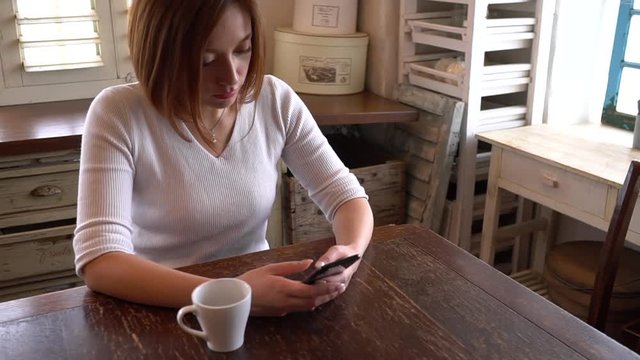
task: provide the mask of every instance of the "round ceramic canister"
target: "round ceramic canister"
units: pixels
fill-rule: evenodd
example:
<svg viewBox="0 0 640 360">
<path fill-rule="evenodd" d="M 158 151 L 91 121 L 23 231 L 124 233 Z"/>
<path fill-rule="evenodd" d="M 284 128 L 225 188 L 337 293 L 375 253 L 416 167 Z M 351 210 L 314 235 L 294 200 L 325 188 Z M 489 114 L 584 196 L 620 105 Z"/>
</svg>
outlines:
<svg viewBox="0 0 640 360">
<path fill-rule="evenodd" d="M 290 28 L 277 28 L 274 34 L 275 44 L 273 74 L 286 82 L 296 91 L 301 93 L 333 95 L 358 93 L 364 90 L 366 70 L 366 64 L 368 37 L 367 33 L 356 33 L 351 35 L 335 36 L 324 36 L 310 35 L 294 31 Z"/>
<path fill-rule="evenodd" d="M 294 9 L 293 30 L 313 34 L 326 34 L 345 35 L 352 34 L 356 32 L 358 0 L 295 0 Z"/>
</svg>

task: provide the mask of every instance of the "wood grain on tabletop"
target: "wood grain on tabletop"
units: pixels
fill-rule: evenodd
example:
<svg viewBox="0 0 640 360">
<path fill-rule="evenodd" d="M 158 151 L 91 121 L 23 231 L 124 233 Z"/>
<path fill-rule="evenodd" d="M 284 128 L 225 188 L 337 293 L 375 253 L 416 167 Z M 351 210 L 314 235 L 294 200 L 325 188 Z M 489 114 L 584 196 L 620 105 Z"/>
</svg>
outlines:
<svg viewBox="0 0 640 360">
<path fill-rule="evenodd" d="M 251 317 L 245 335 L 245 345 L 231 355 L 242 358 L 279 358 L 284 354 L 295 354 L 296 358 L 312 357 L 316 354 L 331 354 L 332 358 L 420 358 L 428 352 L 433 359 L 465 359 L 474 356 L 467 349 L 410 300 L 387 279 L 365 262 L 350 286 L 349 294 L 322 306 L 313 312 L 292 314 L 282 318 L 264 317 Z M 0 329 L 0 338 L 12 338 L 11 346 L 0 345 L 9 359 L 27 352 L 51 358 L 87 358 L 132 357 L 174 358 L 177 354 L 184 358 L 194 358 L 212 355 L 200 339 L 185 333 L 175 323 L 175 310 L 137 305 L 98 295 L 93 295 L 100 300 L 80 306 L 25 319 L 3 323 Z M 244 271 L 249 267 L 276 260 L 265 253 L 257 253 L 252 256 L 237 258 L 233 261 L 223 262 L 224 268 L 215 265 L 199 267 L 198 272 L 212 276 L 227 276 Z M 299 259 L 301 254 L 294 248 L 284 248 L 276 257 L 279 261 Z M 320 255 L 330 242 L 319 242 L 310 247 L 312 256 Z M 52 343 L 65 345 L 51 348 Z"/>
<path fill-rule="evenodd" d="M 431 255 L 441 263 L 445 264 L 449 271 L 458 274 L 468 282 L 500 303 L 508 306 L 510 314 L 516 314 L 527 320 L 514 323 L 529 323 L 545 332 L 545 339 L 547 334 L 552 336 L 559 342 L 567 345 L 585 358 L 594 359 L 605 359 L 609 358 L 622 359 L 640 359 L 637 355 L 633 353 L 602 333 L 576 318 L 571 314 L 505 275 L 496 271 L 487 264 L 469 253 L 460 251 L 458 247 L 447 241 L 425 241 L 422 236 L 410 235 L 405 238 L 420 249 Z M 497 320 L 506 321 L 499 327 L 509 329 L 508 336 L 509 340 L 530 342 L 531 339 L 524 339 L 514 334 L 524 334 L 512 325 L 506 323 L 507 317 L 498 316 L 496 317 L 486 317 L 488 321 L 493 322 Z M 544 350 L 540 352 L 526 352 L 536 359 L 538 353 L 545 354 Z M 412 292 L 406 287 L 404 292 L 411 297 Z M 431 314 L 436 318 L 440 315 L 439 311 L 435 311 Z M 438 322 L 446 328 L 445 321 Z M 425 308 L 425 304 L 417 303 L 420 307 Z M 547 342 L 545 346 L 551 346 L 552 342 Z M 397 280 L 396 284 L 400 285 L 402 281 Z M 545 359 L 549 357 L 539 357 Z"/>
<path fill-rule="evenodd" d="M 630 132 L 605 126 L 587 125 L 555 126 L 549 125 L 536 125 L 504 130 L 479 133 L 478 138 L 483 141 L 520 151 L 536 157 L 543 161 L 551 164 L 560 163 L 568 165 L 566 170 L 575 172 L 579 171 L 590 177 L 596 174 L 603 179 L 618 187 L 622 185 L 631 160 L 640 159 L 640 150 L 631 148 L 632 136 Z M 584 146 L 585 141 L 589 141 L 589 146 Z M 620 161 L 625 159 L 629 161 Z"/>
<path fill-rule="evenodd" d="M 217 354 L 209 351 L 203 341 L 182 331 L 175 322 L 176 310 L 133 304 L 83 290 L 55 293 L 16 302 L 33 310 L 22 310 L 22 316 L 0 320 L 0 338 L 12 340 L 0 342 L 0 352 L 12 359 L 28 353 L 44 358 L 197 358 L 201 357 L 240 358 L 312 358 L 328 353 L 333 358 L 409 359 L 526 358 L 572 359 L 577 358 L 636 358 L 634 354 L 510 279 L 421 226 L 403 225 L 376 229 L 372 243 L 346 293 L 312 312 L 291 314 L 281 318 L 265 317 L 250 317 L 243 347 L 233 353 Z M 325 240 L 265 251 L 184 268 L 188 271 L 212 277 L 234 276 L 250 268 L 276 261 L 298 260 L 307 257 L 318 258 L 333 241 Z M 0 304 L 0 315 L 12 310 L 12 306 Z M 46 299 L 59 299 L 48 304 Z M 47 312 L 38 307 L 49 307 Z"/>
</svg>

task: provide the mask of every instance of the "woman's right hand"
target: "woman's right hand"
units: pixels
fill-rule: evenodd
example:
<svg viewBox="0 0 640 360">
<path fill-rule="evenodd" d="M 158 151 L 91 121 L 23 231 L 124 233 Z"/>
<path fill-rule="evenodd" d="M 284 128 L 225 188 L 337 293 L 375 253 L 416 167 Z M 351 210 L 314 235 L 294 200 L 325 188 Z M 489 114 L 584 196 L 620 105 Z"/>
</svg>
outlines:
<svg viewBox="0 0 640 360">
<path fill-rule="evenodd" d="M 333 282 L 319 282 L 313 285 L 307 285 L 299 281 L 288 279 L 286 275 L 302 272 L 310 266 L 313 260 L 303 260 L 270 264 L 246 272 L 238 277 L 248 283 L 252 289 L 251 315 L 258 316 L 283 316 L 292 312 L 310 311 L 323 304 L 335 298 L 345 290 L 345 284 Z"/>
</svg>

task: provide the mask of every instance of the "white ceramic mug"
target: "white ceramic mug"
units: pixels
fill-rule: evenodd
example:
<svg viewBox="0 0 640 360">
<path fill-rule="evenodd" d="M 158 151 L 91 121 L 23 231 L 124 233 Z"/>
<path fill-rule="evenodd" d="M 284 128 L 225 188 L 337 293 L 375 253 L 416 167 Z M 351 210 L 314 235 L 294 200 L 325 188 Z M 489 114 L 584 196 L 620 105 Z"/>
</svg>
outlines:
<svg viewBox="0 0 640 360">
<path fill-rule="evenodd" d="M 177 314 L 177 322 L 183 330 L 206 340 L 209 349 L 219 352 L 227 352 L 236 350 L 243 345 L 246 325 L 249 316 L 251 304 L 251 287 L 243 280 L 232 278 L 221 278 L 208 281 L 195 288 L 191 296 L 192 304 L 181 308 Z M 195 330 L 184 323 L 184 316 L 189 313 L 194 313 L 204 331 Z"/>
</svg>

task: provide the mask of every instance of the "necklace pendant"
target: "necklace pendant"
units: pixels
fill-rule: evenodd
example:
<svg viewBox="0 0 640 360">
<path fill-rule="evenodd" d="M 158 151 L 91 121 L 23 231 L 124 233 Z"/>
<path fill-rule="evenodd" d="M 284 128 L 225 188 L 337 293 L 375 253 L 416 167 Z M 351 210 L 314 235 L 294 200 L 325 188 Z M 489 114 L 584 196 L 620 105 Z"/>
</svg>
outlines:
<svg viewBox="0 0 640 360">
<path fill-rule="evenodd" d="M 224 108 L 220 116 L 213 126 L 211 130 L 211 140 L 213 144 L 216 144 L 217 142 L 218 141 L 215 133 L 216 129 L 223 119 L 224 115 L 226 111 L 226 108 Z"/>
</svg>

